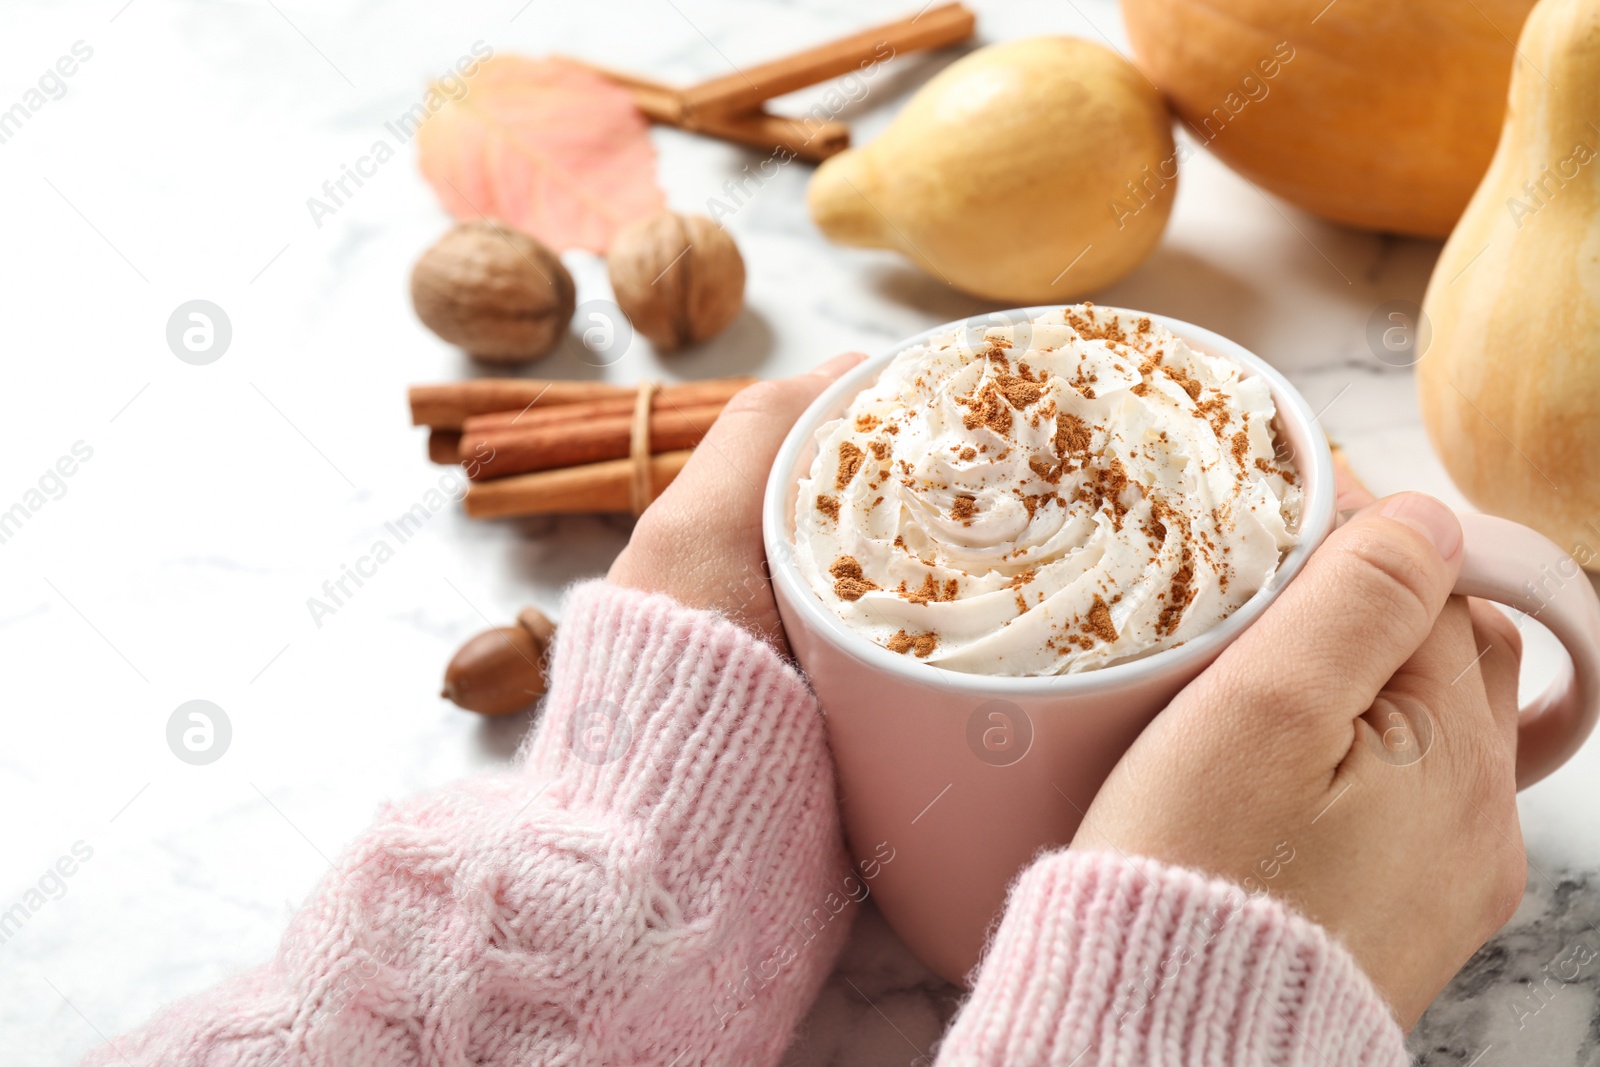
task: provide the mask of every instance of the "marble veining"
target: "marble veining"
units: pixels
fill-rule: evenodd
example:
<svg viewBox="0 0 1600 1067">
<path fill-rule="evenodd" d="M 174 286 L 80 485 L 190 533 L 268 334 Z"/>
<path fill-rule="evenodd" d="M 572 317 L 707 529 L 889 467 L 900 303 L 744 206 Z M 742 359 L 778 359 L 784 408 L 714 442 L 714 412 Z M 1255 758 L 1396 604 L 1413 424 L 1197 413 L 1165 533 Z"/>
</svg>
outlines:
<svg viewBox="0 0 1600 1067">
<path fill-rule="evenodd" d="M 1484 1067 L 1530 1063 L 1588 1065 L 1600 1063 L 1600 870 L 1543 867 L 1534 853 L 1525 898 L 1513 920 L 1472 959 L 1430 1009 L 1411 1036 L 1410 1045 L 1420 1067 L 1476 1062 Z"/>
</svg>

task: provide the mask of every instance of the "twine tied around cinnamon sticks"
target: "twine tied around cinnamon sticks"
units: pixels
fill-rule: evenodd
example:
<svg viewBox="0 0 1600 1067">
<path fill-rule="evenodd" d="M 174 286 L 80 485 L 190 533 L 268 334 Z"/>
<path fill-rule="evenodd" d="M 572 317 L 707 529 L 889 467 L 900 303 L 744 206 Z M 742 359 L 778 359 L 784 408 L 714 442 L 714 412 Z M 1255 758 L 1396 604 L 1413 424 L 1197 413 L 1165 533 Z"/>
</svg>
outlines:
<svg viewBox="0 0 1600 1067">
<path fill-rule="evenodd" d="M 522 379 L 487 379 L 412 387 L 410 394 L 413 424 L 430 428 L 428 455 L 437 463 L 462 465 L 470 481 L 463 503 L 468 516 L 486 518 L 571 513 L 641 513 L 677 475 L 730 398 L 755 379 L 747 376 L 677 384 L 646 382 L 638 386 Z"/>
<path fill-rule="evenodd" d="M 640 383 L 634 409 L 630 440 L 630 459 L 633 465 L 630 499 L 632 513 L 637 519 L 653 500 L 650 460 L 650 424 L 652 399 L 658 387 L 656 381 L 646 380 Z"/>
</svg>

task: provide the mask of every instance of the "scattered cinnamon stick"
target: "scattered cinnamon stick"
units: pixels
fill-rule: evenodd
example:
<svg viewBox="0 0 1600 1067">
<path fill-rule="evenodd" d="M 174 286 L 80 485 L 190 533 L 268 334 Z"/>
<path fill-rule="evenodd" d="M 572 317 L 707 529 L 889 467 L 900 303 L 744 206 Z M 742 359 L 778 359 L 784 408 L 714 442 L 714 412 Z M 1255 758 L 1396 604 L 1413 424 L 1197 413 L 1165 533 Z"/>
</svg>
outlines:
<svg viewBox="0 0 1600 1067">
<path fill-rule="evenodd" d="M 633 421 L 632 415 L 599 417 L 579 422 L 562 421 L 528 428 L 515 427 L 462 435 L 459 454 L 463 460 L 473 460 L 467 469 L 470 479 L 480 481 L 622 458 L 629 456 Z M 686 407 L 670 407 L 652 414 L 649 426 L 649 453 L 654 454 L 693 447 L 702 439 L 723 408 L 723 404 L 708 404 Z"/>
<path fill-rule="evenodd" d="M 570 57 L 561 57 L 567 61 L 609 78 L 632 91 L 636 105 L 651 121 L 763 150 L 783 149 L 798 158 L 811 162 L 819 162 L 849 147 L 850 135 L 847 124 L 831 120 L 797 119 L 771 113 L 761 109 L 737 114 L 695 113 L 684 107 L 684 90 L 666 84 Z"/>
<path fill-rule="evenodd" d="M 634 466 L 632 459 L 620 459 L 472 483 L 464 496 L 464 510 L 473 518 L 502 518 L 557 514 L 598 513 L 628 513 L 631 509 L 631 491 Z M 692 452 L 678 449 L 650 456 L 651 496 L 658 496 L 683 468 Z"/>
<path fill-rule="evenodd" d="M 962 3 L 947 3 L 899 20 L 692 86 L 682 91 L 682 108 L 702 121 L 712 114 L 735 114 L 756 108 L 769 99 L 858 70 L 863 63 L 876 59 L 886 59 L 903 52 L 944 47 L 964 41 L 975 32 L 976 15 Z"/>
<path fill-rule="evenodd" d="M 536 405 L 557 405 L 624 397 L 631 403 L 637 392 L 637 387 L 598 382 L 555 381 L 532 379 L 477 379 L 468 381 L 411 386 L 409 396 L 413 425 L 444 429 L 460 429 L 467 417 L 507 411 L 518 412 Z M 696 382 L 661 386 L 659 394 L 675 401 L 685 395 L 694 396 L 693 390 L 711 382 Z M 756 380 L 751 376 L 712 380 L 735 392 Z"/>
</svg>

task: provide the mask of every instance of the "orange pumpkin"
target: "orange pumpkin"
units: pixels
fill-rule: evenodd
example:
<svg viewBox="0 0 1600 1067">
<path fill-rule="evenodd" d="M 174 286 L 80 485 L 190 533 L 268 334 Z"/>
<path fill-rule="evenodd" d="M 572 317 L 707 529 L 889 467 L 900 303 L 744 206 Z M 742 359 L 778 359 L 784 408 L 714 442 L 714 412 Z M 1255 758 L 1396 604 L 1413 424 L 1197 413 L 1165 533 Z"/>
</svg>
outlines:
<svg viewBox="0 0 1600 1067">
<path fill-rule="evenodd" d="M 1141 66 L 1169 98 L 1192 135 L 1242 175 L 1266 190 L 1320 216 L 1360 228 L 1430 237 L 1448 236 L 1489 164 L 1500 131 L 1516 39 L 1534 0 L 1156 0 L 1123 0 L 1124 18 Z"/>
</svg>

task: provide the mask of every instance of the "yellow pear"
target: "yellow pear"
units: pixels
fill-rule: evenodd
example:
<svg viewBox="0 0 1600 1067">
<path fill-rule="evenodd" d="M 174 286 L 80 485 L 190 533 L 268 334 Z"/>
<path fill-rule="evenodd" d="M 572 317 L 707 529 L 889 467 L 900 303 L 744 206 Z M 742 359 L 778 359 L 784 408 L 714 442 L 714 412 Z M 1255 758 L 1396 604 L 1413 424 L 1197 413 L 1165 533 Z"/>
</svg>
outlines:
<svg viewBox="0 0 1600 1067">
<path fill-rule="evenodd" d="M 878 139 L 825 161 L 812 179 L 807 196 L 812 216 L 826 237 L 844 244 L 898 250 L 935 277 L 979 296 L 1010 303 L 1061 303 L 1120 279 L 1145 259 L 1161 237 L 1175 196 L 1178 164 L 1166 104 L 1151 84 L 1125 59 L 1099 44 L 1071 37 L 1042 37 L 989 46 L 958 60 L 922 87 Z"/>
<path fill-rule="evenodd" d="M 1567 549 L 1587 568 L 1600 568 L 1600 127 L 1600 0 L 1540 0 L 1525 25 L 1517 52 L 1506 121 L 1493 161 L 1436 265 L 1423 305 L 1433 337 L 1418 366 L 1420 407 L 1432 441 L 1458 487 L 1482 509 L 1532 525 Z"/>
</svg>

